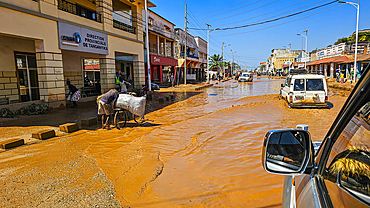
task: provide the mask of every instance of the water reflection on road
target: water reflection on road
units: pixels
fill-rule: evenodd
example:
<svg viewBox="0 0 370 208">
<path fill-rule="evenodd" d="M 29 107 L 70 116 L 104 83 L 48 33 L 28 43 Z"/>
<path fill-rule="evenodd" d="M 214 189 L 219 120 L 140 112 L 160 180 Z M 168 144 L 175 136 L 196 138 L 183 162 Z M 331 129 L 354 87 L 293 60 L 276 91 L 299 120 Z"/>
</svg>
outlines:
<svg viewBox="0 0 370 208">
<path fill-rule="evenodd" d="M 180 206 L 199 207 L 281 207 L 282 177 L 266 173 L 261 166 L 261 148 L 263 137 L 268 130 L 280 128 L 294 128 L 296 124 L 304 123 L 309 125 L 312 139 L 323 138 L 345 99 L 341 97 L 328 97 L 335 106 L 331 109 L 288 109 L 286 103 L 278 98 L 280 84 L 285 80 L 271 80 L 264 78 L 256 79 L 251 83 L 238 83 L 233 81 L 214 83 L 214 87 L 208 88 L 202 93 L 189 97 L 190 92 L 179 92 L 179 98 L 188 98 L 145 115 L 150 125 L 122 129 L 89 131 L 69 135 L 63 139 L 43 143 L 37 146 L 37 150 L 29 150 L 49 157 L 28 156 L 27 161 L 34 161 L 35 166 L 45 167 L 44 162 L 51 164 L 58 162 L 72 164 L 71 159 L 89 160 L 89 165 L 68 169 L 68 174 L 74 175 L 73 171 L 82 176 L 73 183 L 84 196 L 101 186 L 92 175 L 91 168 L 96 163 L 94 171 L 101 170 L 114 187 L 116 197 L 124 207 L 176 207 Z M 49 178 L 64 178 L 56 172 L 48 173 Z M 92 188 L 84 189 L 83 183 L 91 179 Z M 10 165 L 22 164 L 23 161 L 14 160 Z M 28 174 L 31 170 L 23 168 L 23 174 Z M 43 198 L 36 193 L 33 198 Z M 10 176 L 8 182 L 14 182 Z M 16 172 L 18 177 L 22 172 Z M 41 180 L 48 180 L 44 176 Z"/>
</svg>

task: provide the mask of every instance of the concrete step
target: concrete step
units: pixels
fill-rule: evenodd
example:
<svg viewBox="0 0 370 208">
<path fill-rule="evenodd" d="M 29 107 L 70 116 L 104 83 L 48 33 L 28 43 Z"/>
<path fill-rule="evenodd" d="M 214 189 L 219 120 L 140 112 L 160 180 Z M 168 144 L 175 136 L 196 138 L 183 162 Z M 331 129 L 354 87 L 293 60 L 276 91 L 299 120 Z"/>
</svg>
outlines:
<svg viewBox="0 0 370 208">
<path fill-rule="evenodd" d="M 4 149 L 8 149 L 23 145 L 24 143 L 24 139 L 11 139 L 4 141 L 0 142 L 0 148 Z"/>
<path fill-rule="evenodd" d="M 60 130 L 60 131 L 64 132 L 69 133 L 79 130 L 79 125 L 76 123 L 67 123 L 59 126 Z"/>
<path fill-rule="evenodd" d="M 41 139 L 39 140 L 44 140 L 55 136 L 55 131 L 53 130 L 44 130 L 34 133 L 32 133 L 32 138 Z"/>
</svg>

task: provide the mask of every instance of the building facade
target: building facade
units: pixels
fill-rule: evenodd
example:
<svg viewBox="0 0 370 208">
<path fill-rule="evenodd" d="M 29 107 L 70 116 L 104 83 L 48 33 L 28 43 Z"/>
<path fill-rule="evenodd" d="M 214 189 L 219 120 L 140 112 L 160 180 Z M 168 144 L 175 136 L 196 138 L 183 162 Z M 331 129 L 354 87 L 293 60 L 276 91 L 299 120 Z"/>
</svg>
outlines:
<svg viewBox="0 0 370 208">
<path fill-rule="evenodd" d="M 279 49 L 278 49 L 274 49 L 270 52 L 272 53 L 270 57 L 268 59 L 268 71 L 271 72 L 280 72 L 284 69 L 289 68 L 289 65 L 293 66 L 293 64 L 298 56 L 302 53 L 302 50 Z"/>
<path fill-rule="evenodd" d="M 174 73 L 175 68 L 177 65 L 177 59 L 175 59 L 175 53 L 174 24 L 152 11 L 149 10 L 148 13 L 149 46 L 150 58 L 151 81 L 155 83 L 169 83 L 171 75 Z"/>
<path fill-rule="evenodd" d="M 203 39 L 194 37 L 187 32 L 186 46 L 187 44 L 186 56 L 185 55 L 185 31 L 179 28 L 175 28 L 175 41 L 176 39 L 175 48 L 175 55 L 178 60 L 177 71 L 178 71 L 177 75 L 177 79 L 180 83 L 184 83 L 184 79 L 185 57 L 186 57 L 186 68 L 187 66 L 186 78 L 187 82 L 196 82 L 203 79 L 205 75 L 204 57 L 207 57 L 207 55 L 204 51 L 204 48 L 207 48 L 207 44 Z M 199 52 L 198 42 L 201 46 L 201 51 Z M 199 57 L 200 53 L 202 56 L 202 58 Z"/>
<path fill-rule="evenodd" d="M 145 73 L 143 47 L 143 29 L 142 17 L 143 1 L 109 0 L 92 1 L 86 0 L 0 0 L 0 50 L 2 54 L 0 58 L 0 98 L 8 98 L 11 103 L 18 103 L 41 100 L 48 103 L 52 107 L 62 107 L 66 105 L 65 95 L 68 91 L 66 85 L 66 80 L 70 79 L 72 84 L 81 90 L 84 96 L 97 95 L 115 87 L 115 75 L 117 71 L 123 71 L 126 80 L 130 81 L 136 88 L 145 82 Z M 149 2 L 149 7 L 155 7 L 153 3 Z"/>
</svg>

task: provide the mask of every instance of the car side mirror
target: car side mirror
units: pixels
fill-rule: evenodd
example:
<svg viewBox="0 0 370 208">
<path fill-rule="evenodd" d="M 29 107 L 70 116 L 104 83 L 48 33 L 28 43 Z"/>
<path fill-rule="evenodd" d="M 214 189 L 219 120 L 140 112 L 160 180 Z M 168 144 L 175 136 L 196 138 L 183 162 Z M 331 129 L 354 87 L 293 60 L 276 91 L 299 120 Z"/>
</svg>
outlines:
<svg viewBox="0 0 370 208">
<path fill-rule="evenodd" d="M 284 84 L 281 84 L 281 87 L 284 87 Z"/>
<path fill-rule="evenodd" d="M 262 158 L 263 166 L 267 172 L 272 173 L 287 175 L 287 174 L 291 175 L 302 174 L 305 170 L 310 160 L 312 152 L 311 151 L 311 141 L 309 132 L 304 130 L 294 129 L 288 130 L 273 130 L 268 132 L 265 137 L 263 147 L 262 154 Z"/>
</svg>

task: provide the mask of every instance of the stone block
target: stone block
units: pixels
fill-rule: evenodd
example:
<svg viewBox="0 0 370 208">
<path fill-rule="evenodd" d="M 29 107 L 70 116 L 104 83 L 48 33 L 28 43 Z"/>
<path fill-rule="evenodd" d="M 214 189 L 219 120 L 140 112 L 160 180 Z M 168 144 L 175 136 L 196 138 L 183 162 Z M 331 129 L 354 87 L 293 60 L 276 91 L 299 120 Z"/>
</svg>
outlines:
<svg viewBox="0 0 370 208">
<path fill-rule="evenodd" d="M 53 67 L 45 67 L 45 70 L 46 74 L 55 74 L 55 71 Z"/>
<path fill-rule="evenodd" d="M 11 90 L 12 94 L 13 95 L 18 95 L 18 89 L 13 89 Z"/>
<path fill-rule="evenodd" d="M 16 75 L 15 71 L 3 71 L 3 77 L 16 77 Z"/>
<path fill-rule="evenodd" d="M 40 60 L 53 60 L 53 54 L 49 53 L 40 53 Z"/>
<path fill-rule="evenodd" d="M 11 139 L 4 141 L 0 142 L 0 148 L 4 149 L 8 149 L 23 145 L 24 144 L 24 140 L 22 139 Z"/>
<path fill-rule="evenodd" d="M 54 58 L 54 60 L 62 60 L 62 54 L 53 54 Z"/>
<path fill-rule="evenodd" d="M 10 83 L 10 78 L 0 78 L 0 83 Z"/>
<path fill-rule="evenodd" d="M 4 88 L 5 86 L 5 89 L 14 89 L 18 87 L 16 83 L 8 83 L 10 84 L 5 84 Z"/>
<path fill-rule="evenodd" d="M 10 95 L 6 97 L 10 97 L 8 98 L 12 101 L 16 100 L 17 102 L 19 99 L 19 95 L 18 94 L 14 95 Z"/>
<path fill-rule="evenodd" d="M 43 87 L 46 88 L 55 88 L 56 87 L 55 82 L 56 81 L 52 81 L 50 82 L 44 82 L 44 83 Z"/>
<path fill-rule="evenodd" d="M 15 76 L 14 78 L 10 78 L 11 83 L 17 83 L 17 78 Z"/>
<path fill-rule="evenodd" d="M 0 90 L 0 95 L 11 95 L 11 90 L 10 89 L 8 90 Z"/>
<path fill-rule="evenodd" d="M 44 140 L 55 136 L 55 131 L 53 130 L 44 130 L 34 133 L 32 133 L 32 138 L 41 139 L 39 140 Z"/>
<path fill-rule="evenodd" d="M 97 121 L 97 117 L 89 117 L 91 118 L 86 118 L 81 120 L 81 125 L 83 126 L 87 126 L 96 125 L 98 120 Z"/>
<path fill-rule="evenodd" d="M 63 101 L 67 99 L 66 98 L 65 94 L 61 94 L 57 95 L 58 102 L 59 101 Z"/>
<path fill-rule="evenodd" d="M 65 86 L 64 81 L 56 81 L 55 84 L 56 82 L 56 87 L 60 88 L 58 87 L 64 87 Z"/>
<path fill-rule="evenodd" d="M 0 90 L 4 89 L 4 84 L 0 84 Z"/>
<path fill-rule="evenodd" d="M 59 126 L 60 130 L 60 131 L 64 132 L 69 133 L 79 130 L 79 127 L 77 123 L 67 123 Z"/>
<path fill-rule="evenodd" d="M 63 72 L 63 68 L 55 68 L 54 71 L 55 69 L 55 74 L 62 74 Z"/>
<path fill-rule="evenodd" d="M 54 95 L 45 96 L 46 99 L 47 97 L 47 101 L 45 102 L 54 102 L 58 101 L 58 99 L 57 95 L 53 94 Z"/>
</svg>

